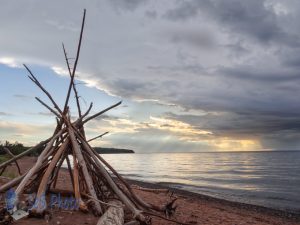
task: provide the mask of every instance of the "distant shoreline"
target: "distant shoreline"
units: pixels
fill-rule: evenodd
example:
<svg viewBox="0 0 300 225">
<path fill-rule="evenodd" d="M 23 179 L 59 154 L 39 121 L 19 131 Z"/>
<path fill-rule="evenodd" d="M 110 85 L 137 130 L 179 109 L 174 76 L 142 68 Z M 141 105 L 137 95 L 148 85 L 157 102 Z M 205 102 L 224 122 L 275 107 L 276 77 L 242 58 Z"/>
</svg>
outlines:
<svg viewBox="0 0 300 225">
<path fill-rule="evenodd" d="M 134 154 L 135 152 L 133 150 L 127 149 L 110 148 L 97 147 L 94 147 L 94 150 L 98 152 L 96 153 L 103 154 Z"/>
</svg>

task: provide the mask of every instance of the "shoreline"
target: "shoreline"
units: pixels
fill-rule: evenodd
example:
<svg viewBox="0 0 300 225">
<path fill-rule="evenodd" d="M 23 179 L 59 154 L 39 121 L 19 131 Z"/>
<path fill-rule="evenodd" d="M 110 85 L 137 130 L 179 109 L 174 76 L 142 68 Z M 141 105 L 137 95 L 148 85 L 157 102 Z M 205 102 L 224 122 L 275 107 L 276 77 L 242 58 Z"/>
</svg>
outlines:
<svg viewBox="0 0 300 225">
<path fill-rule="evenodd" d="M 172 218 L 187 224 L 216 225 L 231 225 L 235 224 L 244 225 L 300 225 L 300 214 L 286 211 L 278 210 L 260 206 L 230 201 L 188 191 L 170 187 L 166 185 L 135 180 L 124 178 L 132 185 L 139 186 L 143 188 L 158 189 L 169 189 L 177 199 L 176 204 L 178 206 L 175 213 Z M 63 211 L 57 210 L 52 212 L 53 214 L 50 224 L 59 224 L 72 225 L 74 220 L 81 224 L 97 224 L 98 218 L 89 213 L 87 214 L 77 211 Z M 164 204 L 170 200 L 170 193 L 160 193 L 148 192 L 142 189 L 133 188 L 133 191 L 142 199 L 150 203 L 158 206 Z M 71 180 L 69 179 L 67 168 L 60 169 L 57 185 L 58 190 L 72 190 Z M 50 225 L 46 220 L 35 218 L 26 218 L 15 222 L 15 224 L 24 225 L 40 225 L 38 224 Z M 18 161 L 22 172 L 27 171 L 35 162 L 36 158 L 32 157 L 25 157 Z M 165 221 L 154 216 L 152 220 L 152 225 L 174 225 L 174 223 Z M 12 164 L 7 170 L 11 173 L 17 169 Z M 0 179 L 0 186 L 10 179 Z"/>
<path fill-rule="evenodd" d="M 292 219 L 298 222 L 300 222 L 300 212 L 298 213 L 294 211 L 276 209 L 263 206 L 245 203 L 233 201 L 228 200 L 214 197 L 203 194 L 193 192 L 181 189 L 171 187 L 167 185 L 165 185 L 158 183 L 154 183 L 136 180 L 124 178 L 131 184 L 136 185 L 147 188 L 160 189 L 166 188 L 175 193 L 181 197 L 207 201 L 214 202 L 220 204 L 225 204 L 230 206 L 233 207 L 241 208 L 246 210 L 250 210 L 254 212 L 258 212 L 270 215 L 271 216 L 278 216 L 282 218 Z"/>
</svg>

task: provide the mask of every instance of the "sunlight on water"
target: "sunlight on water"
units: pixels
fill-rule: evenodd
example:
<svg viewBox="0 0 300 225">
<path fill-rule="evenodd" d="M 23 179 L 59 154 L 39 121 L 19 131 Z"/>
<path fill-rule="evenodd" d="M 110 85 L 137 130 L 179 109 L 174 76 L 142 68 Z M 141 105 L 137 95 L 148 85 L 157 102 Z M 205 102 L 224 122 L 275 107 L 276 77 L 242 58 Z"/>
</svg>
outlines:
<svg viewBox="0 0 300 225">
<path fill-rule="evenodd" d="M 127 154 L 103 155 L 104 158 L 125 177 L 143 181 L 161 183 L 186 190 L 226 199 L 276 208 L 295 210 L 300 210 L 300 152 L 239 152 L 237 153 L 166 153 L 144 154 Z"/>
<path fill-rule="evenodd" d="M 286 209 L 296 211 L 300 211 L 300 152 L 231 152 L 203 153 L 164 153 L 142 154 L 104 154 L 102 155 L 119 173 L 128 178 L 147 182 L 160 183 L 173 187 L 225 199 L 275 208 L 280 209 Z"/>
</svg>

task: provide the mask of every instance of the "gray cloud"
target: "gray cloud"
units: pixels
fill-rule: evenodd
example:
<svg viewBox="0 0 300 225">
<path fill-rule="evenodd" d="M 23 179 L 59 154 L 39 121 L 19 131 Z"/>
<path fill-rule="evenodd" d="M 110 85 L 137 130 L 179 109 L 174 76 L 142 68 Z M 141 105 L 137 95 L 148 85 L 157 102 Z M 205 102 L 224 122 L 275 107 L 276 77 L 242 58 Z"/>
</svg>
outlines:
<svg viewBox="0 0 300 225">
<path fill-rule="evenodd" d="M 228 1 L 224 1 L 220 0 L 216 1 L 206 0 L 204 1 L 190 0 L 188 1 L 182 1 L 179 5 L 174 8 L 169 10 L 165 13 L 164 18 L 175 21 L 180 20 L 187 20 L 203 14 L 210 17 L 225 26 L 233 32 L 238 32 L 239 34 L 249 36 L 262 43 L 266 44 L 273 41 L 280 42 L 291 45 L 299 44 L 298 35 L 288 35 L 280 26 L 277 21 L 277 17 L 275 12 L 269 8 L 266 7 L 266 1 L 261 0 L 245 1 L 232 0 Z"/>
<path fill-rule="evenodd" d="M 145 12 L 145 16 L 149 17 L 147 18 L 156 19 L 157 17 L 157 12 L 153 10 L 148 10 Z"/>
<path fill-rule="evenodd" d="M 88 11 L 84 42 L 79 67 L 81 81 L 112 94 L 131 100 L 152 100 L 155 107 L 168 107 L 174 114 L 165 114 L 170 118 L 185 122 L 199 129 L 211 130 L 216 137 L 253 138 L 259 140 L 264 148 L 299 148 L 299 113 L 300 78 L 299 69 L 300 61 L 299 44 L 300 30 L 298 23 L 300 16 L 300 4 L 295 1 L 265 1 L 261 0 L 241 1 L 234 0 L 174 1 L 164 4 L 159 1 L 139 1 L 135 0 L 119 1 L 105 1 L 100 4 L 96 1 L 74 4 L 73 13 L 64 12 L 71 2 L 64 0 L 57 5 L 51 2 L 33 3 L 25 1 L 21 3 L 10 1 L 2 4 L 0 11 L 0 25 L 3 33 L 0 37 L 2 45 L 0 57 L 11 57 L 18 61 L 40 66 L 65 68 L 60 47 L 60 41 L 68 41 L 67 46 L 70 55 L 76 54 L 72 50 L 76 44 L 82 9 L 86 7 Z M 110 139 L 116 143 L 122 143 L 132 147 L 139 137 L 146 142 L 144 135 L 153 135 L 154 131 L 148 133 L 144 128 L 137 137 L 125 143 L 125 139 L 120 136 Z M 196 115 L 188 113 L 194 111 L 204 111 L 205 115 Z M 22 19 L 22 25 L 19 19 L 11 15 L 19 15 Z M 171 140 L 178 145 L 178 140 Z"/>
<path fill-rule="evenodd" d="M 287 149 L 292 150 L 299 148 L 300 141 L 298 140 L 300 129 L 300 113 L 290 113 L 289 115 L 280 113 L 276 114 L 273 112 L 254 112 L 250 113 L 240 114 L 231 113 L 213 114 L 207 113 L 209 114 L 201 116 L 189 115 L 178 115 L 171 113 L 167 113 L 166 117 L 182 121 L 186 123 L 192 124 L 200 130 L 204 129 L 212 131 L 215 137 L 226 137 L 239 140 L 248 139 L 252 139 L 259 140 L 264 148 L 269 148 L 283 150 Z"/>
<path fill-rule="evenodd" d="M 193 47 L 196 47 L 210 49 L 214 47 L 216 45 L 214 37 L 208 30 L 197 30 L 182 29 L 178 30 L 169 32 L 170 38 L 170 40 L 176 44 L 177 43 L 182 43 L 190 45 Z"/>
<path fill-rule="evenodd" d="M 27 95 L 21 94 L 14 94 L 13 97 L 18 98 L 24 100 L 33 99 L 33 97 Z"/>
<path fill-rule="evenodd" d="M 300 79 L 300 72 L 294 70 L 286 71 L 278 69 L 279 70 L 264 70 L 264 68 L 257 68 L 254 66 L 239 66 L 241 67 L 227 68 L 229 67 L 221 68 L 217 71 L 221 74 L 227 77 L 230 77 L 252 81 L 263 82 L 274 82 L 276 83 L 281 82 L 296 81 Z"/>
<path fill-rule="evenodd" d="M 114 6 L 117 10 L 126 10 L 133 11 L 137 9 L 139 7 L 145 4 L 149 0 L 108 0 L 108 2 Z"/>
<path fill-rule="evenodd" d="M 49 116 L 54 117 L 54 114 L 50 112 L 40 112 L 37 114 L 44 116 L 51 117 Z"/>
</svg>

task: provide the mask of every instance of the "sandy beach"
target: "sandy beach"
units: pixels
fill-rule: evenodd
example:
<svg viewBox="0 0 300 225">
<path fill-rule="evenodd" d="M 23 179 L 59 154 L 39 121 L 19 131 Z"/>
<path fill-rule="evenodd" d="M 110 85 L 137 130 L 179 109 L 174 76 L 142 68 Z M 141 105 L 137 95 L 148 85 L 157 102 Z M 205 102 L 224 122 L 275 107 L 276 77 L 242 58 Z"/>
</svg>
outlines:
<svg viewBox="0 0 300 225">
<path fill-rule="evenodd" d="M 171 189 L 176 197 L 178 197 L 177 204 L 178 206 L 174 216 L 171 218 L 188 224 L 208 224 L 206 225 L 221 224 L 229 225 L 238 224 L 258 224 L 262 225 L 273 224 L 279 225 L 281 224 L 292 225 L 300 224 L 300 215 L 282 211 L 270 209 L 263 207 L 232 202 L 214 198 L 181 190 Z M 74 220 L 78 224 L 96 224 L 99 219 L 91 214 L 86 214 L 75 211 L 51 210 L 52 218 L 48 220 L 41 218 L 36 218 L 22 219 L 14 223 L 17 224 L 29 224 L 33 225 L 38 224 L 74 224 Z M 162 193 L 156 193 L 135 189 L 135 192 L 143 199 L 154 204 L 162 204 L 168 200 L 170 194 Z M 71 183 L 66 175 L 67 171 L 61 169 L 57 187 L 60 189 L 71 190 Z M 19 161 L 22 172 L 26 171 L 32 166 L 36 159 L 32 157 L 26 157 Z M 130 180 L 128 181 L 136 187 L 155 188 L 166 188 L 160 185 Z M 153 217 L 152 220 L 152 224 L 158 225 L 169 224 L 176 224 L 171 222 L 167 222 L 161 219 Z M 8 171 L 10 175 L 16 172 L 16 171 L 13 165 L 5 170 Z M 6 178 L 2 176 L 0 179 L 1 186 L 11 178 Z M 1 194 L 1 204 L 4 204 L 3 198 L 3 194 Z"/>
</svg>

